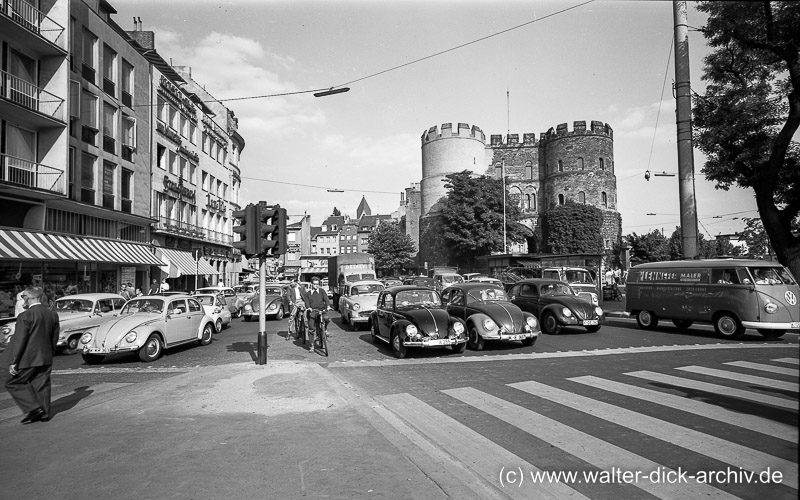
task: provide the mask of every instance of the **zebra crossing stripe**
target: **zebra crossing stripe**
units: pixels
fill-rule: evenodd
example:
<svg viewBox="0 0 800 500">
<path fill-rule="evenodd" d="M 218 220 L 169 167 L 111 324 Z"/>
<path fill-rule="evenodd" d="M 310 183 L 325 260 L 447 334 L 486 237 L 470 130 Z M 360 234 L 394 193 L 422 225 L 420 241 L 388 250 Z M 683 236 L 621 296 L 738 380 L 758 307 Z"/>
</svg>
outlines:
<svg viewBox="0 0 800 500">
<path fill-rule="evenodd" d="M 511 467 L 515 470 L 520 467 L 525 471 L 539 472 L 538 468 L 454 419 L 407 393 L 375 397 L 379 402 L 395 414 L 401 417 L 409 424 L 467 466 L 490 484 L 500 486 L 500 475 L 502 470 Z M 542 483 L 537 485 L 536 498 L 569 499 L 589 499 L 584 495 L 561 483 Z M 515 486 L 502 487 L 502 492 L 512 498 L 531 499 L 531 490 Z"/>
<path fill-rule="evenodd" d="M 738 367 L 764 371 L 783 375 L 798 376 L 798 372 L 796 368 L 792 368 L 778 367 L 766 364 L 746 361 L 735 361 L 723 363 L 723 364 Z"/>
<path fill-rule="evenodd" d="M 737 467 L 758 473 L 769 467 L 782 472 L 784 476 L 784 484 L 794 489 L 798 489 L 798 464 L 744 446 L 659 419 L 533 381 L 527 381 L 508 385 L 537 397 L 546 399 L 641 433 Z"/>
<path fill-rule="evenodd" d="M 800 410 L 798 401 L 725 386 L 649 371 L 644 370 L 624 373 L 626 375 L 631 376 L 660 383 L 667 384 L 683 388 L 698 390 L 721 395 L 747 400 L 796 411 Z"/>
<path fill-rule="evenodd" d="M 784 363 L 797 365 L 800 364 L 800 359 L 796 358 L 780 358 L 778 359 L 774 359 L 770 361 L 772 361 Z"/>
<path fill-rule="evenodd" d="M 716 405 L 693 400 L 688 397 L 675 395 L 591 376 L 581 376 L 567 379 L 569 380 L 608 391 L 676 409 L 764 434 L 780 439 L 796 443 L 799 437 L 798 430 L 796 426 L 773 421 L 759 416 L 732 411 Z"/>
<path fill-rule="evenodd" d="M 725 379 L 753 384 L 768 387 L 774 389 L 780 389 L 795 392 L 800 391 L 799 383 L 776 380 L 764 377 L 749 375 L 736 372 L 698 366 L 677 367 L 676 369 L 693 373 L 702 374 Z"/>
<path fill-rule="evenodd" d="M 518 428 L 537 438 L 603 470 L 613 470 L 640 471 L 647 473 L 658 470 L 670 471 L 671 469 L 598 438 L 528 409 L 469 387 L 442 391 L 442 392 Z M 699 483 L 670 484 L 666 482 L 651 482 L 645 474 L 642 481 L 638 481 L 632 484 L 658 498 L 680 499 L 685 498 L 738 498 L 723 491 L 708 485 Z"/>
</svg>

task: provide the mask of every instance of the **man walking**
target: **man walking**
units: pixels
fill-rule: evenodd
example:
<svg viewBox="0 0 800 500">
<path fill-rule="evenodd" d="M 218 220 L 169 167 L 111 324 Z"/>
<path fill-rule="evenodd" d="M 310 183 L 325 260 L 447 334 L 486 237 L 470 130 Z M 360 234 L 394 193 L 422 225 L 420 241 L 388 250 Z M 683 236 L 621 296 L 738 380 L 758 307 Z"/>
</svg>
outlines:
<svg viewBox="0 0 800 500">
<path fill-rule="evenodd" d="M 320 288 L 320 277 L 313 277 L 311 280 L 311 289 L 308 294 L 308 300 L 307 304 L 312 313 L 310 316 L 309 333 L 309 340 L 311 341 L 310 352 L 314 352 L 315 333 L 318 322 L 324 322 L 326 327 L 329 322 L 326 311 L 330 309 L 329 299 L 326 292 Z M 326 333 L 319 333 L 322 335 L 331 336 Z"/>
<path fill-rule="evenodd" d="M 42 288 L 30 286 L 23 291 L 23 295 L 25 311 L 18 316 L 16 323 L 16 331 L 8 346 L 9 371 L 10 375 L 5 384 L 7 390 L 25 415 L 21 422 L 25 424 L 38 421 L 48 421 L 50 417 L 51 403 L 51 380 L 52 362 L 60 331 L 59 318 L 56 312 L 50 310 L 40 303 Z"/>
<path fill-rule="evenodd" d="M 292 336 L 297 337 L 298 331 L 298 324 L 300 321 L 299 314 L 304 314 L 303 308 L 307 307 L 309 303 L 308 293 L 304 287 L 299 285 L 296 279 L 291 282 L 287 292 L 287 298 L 291 308 L 288 323 L 288 332 L 286 340 L 289 340 Z"/>
</svg>

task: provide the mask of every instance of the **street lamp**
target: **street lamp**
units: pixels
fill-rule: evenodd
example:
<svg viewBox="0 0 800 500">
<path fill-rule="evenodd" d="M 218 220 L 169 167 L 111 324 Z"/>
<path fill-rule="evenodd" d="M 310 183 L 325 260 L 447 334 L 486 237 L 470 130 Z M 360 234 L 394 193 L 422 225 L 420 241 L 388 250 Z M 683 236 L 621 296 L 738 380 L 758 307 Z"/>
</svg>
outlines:
<svg viewBox="0 0 800 500">
<path fill-rule="evenodd" d="M 312 94 L 316 97 L 321 97 L 335 94 L 348 92 L 351 89 L 348 87 L 344 87 L 336 89 L 332 88 L 328 90 L 323 91 Z"/>
</svg>

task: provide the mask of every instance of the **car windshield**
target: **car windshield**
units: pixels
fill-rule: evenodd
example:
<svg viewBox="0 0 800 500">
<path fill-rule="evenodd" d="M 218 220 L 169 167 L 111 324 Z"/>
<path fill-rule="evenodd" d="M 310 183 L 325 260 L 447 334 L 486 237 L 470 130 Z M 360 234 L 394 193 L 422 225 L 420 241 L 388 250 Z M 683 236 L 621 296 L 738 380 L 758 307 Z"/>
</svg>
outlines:
<svg viewBox="0 0 800 500">
<path fill-rule="evenodd" d="M 776 285 L 781 284 L 792 285 L 796 284 L 796 282 L 784 267 L 750 267 L 749 269 L 755 280 L 755 284 L 761 284 Z"/>
<path fill-rule="evenodd" d="M 417 285 L 428 286 L 435 287 L 435 280 L 431 278 L 420 278 L 418 279 L 414 279 L 412 283 L 412 284 Z"/>
<path fill-rule="evenodd" d="M 59 313 L 80 312 L 91 312 L 93 307 L 93 303 L 91 300 L 81 299 L 62 299 L 56 301 L 53 306 L 52 309 Z"/>
<path fill-rule="evenodd" d="M 470 291 L 468 295 L 469 302 L 482 301 L 490 302 L 495 301 L 506 301 L 507 299 L 504 291 L 496 287 L 488 287 L 484 288 L 476 289 Z"/>
<path fill-rule="evenodd" d="M 198 295 L 194 297 L 194 298 L 203 305 L 207 305 L 211 306 L 216 305 L 216 301 L 214 296 L 210 295 Z"/>
<path fill-rule="evenodd" d="M 442 275 L 442 282 L 445 283 L 461 283 L 463 282 L 463 278 L 459 275 Z"/>
<path fill-rule="evenodd" d="M 265 294 L 268 295 L 281 295 L 281 288 L 279 287 L 267 287 L 265 290 Z"/>
<path fill-rule="evenodd" d="M 162 313 L 164 306 L 164 301 L 159 299 L 133 299 L 125 304 L 120 314 L 151 313 Z"/>
<path fill-rule="evenodd" d="M 541 296 L 562 296 L 575 295 L 573 291 L 569 285 L 561 283 L 556 283 L 552 284 L 546 284 L 541 286 Z"/>
<path fill-rule="evenodd" d="M 234 290 L 237 294 L 252 293 L 253 293 L 254 289 L 252 286 L 236 286 L 235 288 L 234 286 Z"/>
<path fill-rule="evenodd" d="M 403 291 L 396 294 L 396 305 L 398 308 L 403 307 L 426 306 L 441 305 L 440 297 L 434 290 L 413 290 L 409 291 Z"/>
<path fill-rule="evenodd" d="M 383 285 L 375 284 L 361 284 L 352 287 L 351 291 L 351 295 L 357 295 L 376 294 L 384 289 Z"/>
<path fill-rule="evenodd" d="M 568 283 L 573 284 L 593 284 L 593 280 L 591 275 L 588 271 L 582 270 L 567 270 L 565 273 L 565 278 Z"/>
</svg>

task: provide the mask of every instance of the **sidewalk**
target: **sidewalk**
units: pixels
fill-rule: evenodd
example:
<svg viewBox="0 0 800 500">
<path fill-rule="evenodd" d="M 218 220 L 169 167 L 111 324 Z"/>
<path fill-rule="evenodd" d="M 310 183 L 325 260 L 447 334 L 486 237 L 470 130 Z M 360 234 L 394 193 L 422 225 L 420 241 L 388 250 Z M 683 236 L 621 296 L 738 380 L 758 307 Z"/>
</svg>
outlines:
<svg viewBox="0 0 800 500">
<path fill-rule="evenodd" d="M 84 499 L 88 498 L 143 499 L 291 498 L 323 496 L 333 498 L 373 497 L 416 498 L 476 497 L 451 476 L 428 477 L 401 450 L 403 437 L 382 423 L 370 406 L 371 398 L 362 398 L 316 362 L 269 360 L 267 365 L 244 363 L 199 368 L 155 382 L 138 383 L 89 397 L 91 389 L 54 400 L 55 413 L 51 422 L 20 425 L 21 416 L 0 421 L 0 466 L 6 479 L 0 484 L 0 498 Z"/>
</svg>

